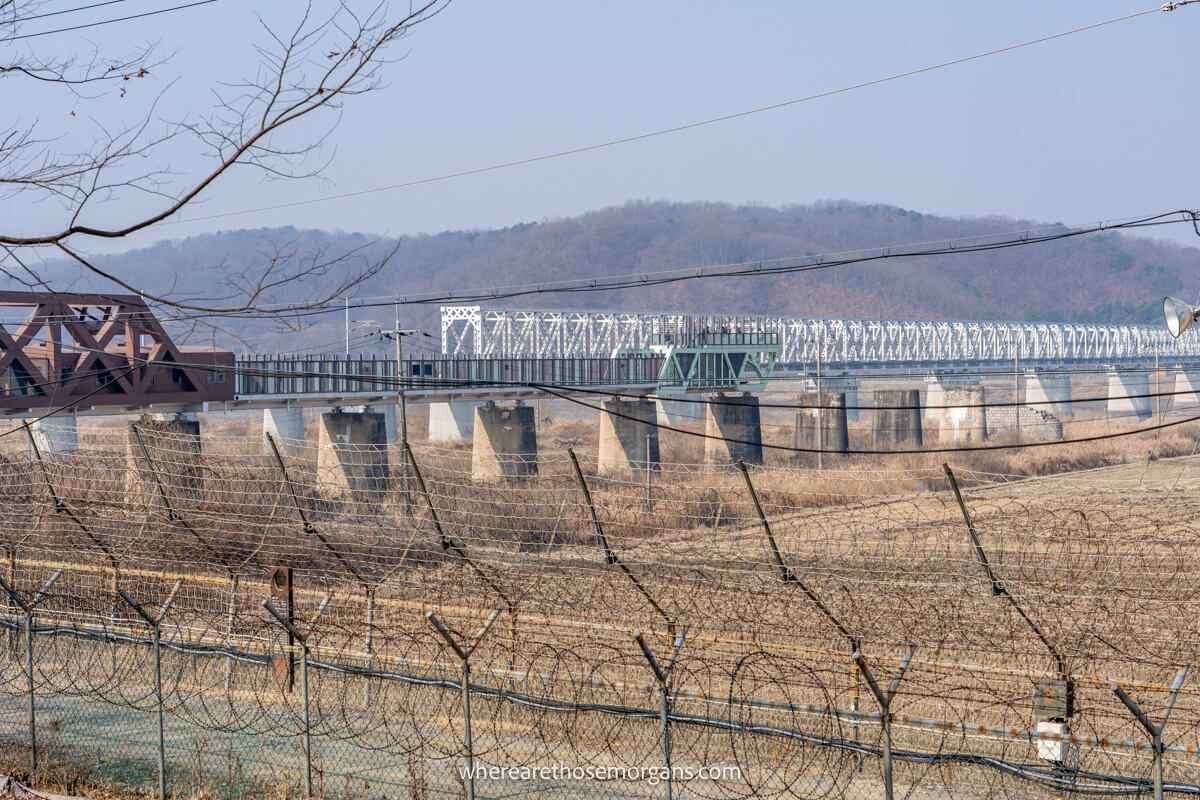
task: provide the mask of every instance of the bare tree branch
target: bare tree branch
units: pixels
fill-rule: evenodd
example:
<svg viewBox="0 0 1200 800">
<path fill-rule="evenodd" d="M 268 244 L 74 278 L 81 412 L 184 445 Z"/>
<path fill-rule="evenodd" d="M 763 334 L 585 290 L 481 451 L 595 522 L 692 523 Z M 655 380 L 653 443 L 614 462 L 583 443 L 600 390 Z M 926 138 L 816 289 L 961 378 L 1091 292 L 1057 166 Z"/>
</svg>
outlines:
<svg viewBox="0 0 1200 800">
<path fill-rule="evenodd" d="M 84 253 L 88 239 L 120 239 L 148 229 L 172 217 L 213 190 L 236 168 L 251 168 L 269 181 L 319 177 L 329 164 L 328 143 L 341 118 L 346 100 L 379 88 L 382 68 L 402 57 L 391 54 L 394 45 L 443 10 L 448 0 L 418 0 L 394 15 L 385 1 L 362 7 L 351 0 L 332 0 L 328 13 L 320 16 L 310 2 L 296 23 L 283 31 L 260 18 L 265 43 L 255 49 L 259 65 L 253 77 L 214 86 L 211 109 L 194 117 L 172 121 L 158 120 L 155 101 L 135 124 L 113 130 L 94 118 L 95 137 L 88 147 L 62 150 L 56 136 L 44 134 L 40 119 L 0 131 L 0 220 L 5 204 L 50 201 L 62 209 L 60 222 L 37 234 L 5 230 L 0 222 L 0 247 L 25 273 L 36 276 L 15 254 L 24 248 L 56 249 L 95 276 L 168 307 L 213 313 L 277 312 L 284 288 L 304 283 L 320 284 L 321 290 L 288 310 L 322 305 L 379 272 L 396 250 L 365 245 L 338 254 L 272 245 L 257 273 L 228 272 L 223 283 L 227 293 L 218 298 L 187 299 L 132 282 L 116 269 L 103 269 Z M 94 50 L 85 56 L 29 54 L 0 65 L 0 78 L 21 77 L 60 86 L 82 98 L 82 87 L 92 86 L 124 96 L 127 81 L 143 78 L 163 65 L 150 45 L 126 57 L 107 60 Z M 191 178 L 167 169 L 166 147 L 182 147 L 191 141 L 210 166 Z M 0 0 L 0 37 L 15 30 L 37 5 L 37 0 Z M 114 208 L 130 207 L 129 218 L 105 225 L 92 222 L 101 203 L 110 219 Z M 333 286 L 321 278 L 336 276 Z"/>
</svg>

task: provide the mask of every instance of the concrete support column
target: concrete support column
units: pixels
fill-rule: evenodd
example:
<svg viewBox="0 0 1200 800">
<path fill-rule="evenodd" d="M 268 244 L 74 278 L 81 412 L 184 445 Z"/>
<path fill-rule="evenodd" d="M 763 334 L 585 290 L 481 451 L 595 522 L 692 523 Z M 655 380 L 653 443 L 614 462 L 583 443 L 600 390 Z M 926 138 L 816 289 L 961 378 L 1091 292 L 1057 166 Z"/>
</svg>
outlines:
<svg viewBox="0 0 1200 800">
<path fill-rule="evenodd" d="M 924 401 L 922 405 L 922 421 L 925 426 L 933 430 L 938 430 L 943 412 L 946 405 L 946 388 L 941 378 L 933 373 L 925 377 L 925 386 Z"/>
<path fill-rule="evenodd" d="M 321 490 L 327 494 L 347 496 L 360 501 L 380 501 L 389 487 L 389 467 L 385 419 L 383 414 L 370 412 L 349 412 L 335 409 L 321 414 L 318 431 L 317 477 Z"/>
<path fill-rule="evenodd" d="M 1176 371 L 1165 367 L 1159 370 L 1151 370 L 1149 377 L 1150 392 L 1155 396 L 1150 398 L 1153 415 L 1160 416 L 1173 412 L 1175 405 L 1175 397 Z"/>
<path fill-rule="evenodd" d="M 985 405 L 985 391 L 983 385 L 946 387 L 943 396 L 944 409 L 939 410 L 939 442 L 943 444 L 962 444 L 982 442 L 987 438 L 987 417 Z"/>
<path fill-rule="evenodd" d="M 164 492 L 173 508 L 177 511 L 193 506 L 202 499 L 203 488 L 202 451 L 199 418 L 194 414 L 157 414 L 143 416 L 129 427 L 126 451 L 126 487 L 152 493 Z"/>
<path fill-rule="evenodd" d="M 921 413 L 920 390 L 876 390 L 873 394 L 873 447 L 880 450 L 920 448 L 923 444 L 922 418 Z"/>
<path fill-rule="evenodd" d="M 451 401 L 430 404 L 429 411 L 428 440 L 432 442 L 459 442 L 473 438 L 475 426 L 475 411 L 477 403 L 473 401 Z"/>
<path fill-rule="evenodd" d="M 275 408 L 263 410 L 263 436 L 270 434 L 281 448 L 287 443 L 302 443 L 305 439 L 304 411 L 300 408 Z"/>
<path fill-rule="evenodd" d="M 39 450 L 44 454 L 70 452 L 78 450 L 78 433 L 77 418 L 73 415 L 47 417 L 30 423 L 31 432 Z"/>
<path fill-rule="evenodd" d="M 844 397 L 844 405 L 846 416 L 849 421 L 858 421 L 860 417 L 859 398 L 859 380 L 851 378 L 845 378 L 838 381 L 832 388 L 842 393 Z"/>
<path fill-rule="evenodd" d="M 709 398 L 710 402 L 705 406 L 706 414 L 705 463 L 711 465 L 728 465 L 742 461 L 748 464 L 763 464 L 763 454 L 759 401 L 756 396 L 747 393 L 740 395 L 719 394 Z"/>
<path fill-rule="evenodd" d="M 800 393 L 797 403 L 802 407 L 797 411 L 795 423 L 795 446 L 800 449 L 844 454 L 849 451 L 847 417 L 847 395 L 842 392 L 824 391 L 820 393 L 814 391 Z M 799 453 L 806 462 L 815 460 L 805 453 Z"/>
<path fill-rule="evenodd" d="M 676 427 L 704 421 L 706 417 L 705 406 L 702 395 L 690 393 L 682 395 L 677 399 L 660 398 L 656 400 L 658 424 L 672 427 Z"/>
<path fill-rule="evenodd" d="M 518 402 L 512 406 L 498 406 L 492 401 L 476 408 L 472 452 L 472 477 L 476 480 L 518 479 L 536 475 L 538 471 L 538 452 L 536 430 L 536 409 Z"/>
<path fill-rule="evenodd" d="M 1111 367 L 1108 372 L 1108 397 L 1106 409 L 1109 415 L 1141 419 L 1148 419 L 1152 414 L 1152 400 L 1149 396 L 1150 392 L 1149 372 L 1145 370 L 1122 370 Z"/>
<path fill-rule="evenodd" d="M 1173 410 L 1194 416 L 1200 408 L 1200 370 L 1189 370 L 1181 368 L 1174 375 L 1173 389 L 1165 379 L 1162 383 L 1162 392 L 1174 392 L 1173 399 Z"/>
<path fill-rule="evenodd" d="M 598 454 L 598 471 L 603 474 L 626 474 L 636 471 L 658 468 L 660 458 L 658 429 L 655 424 L 657 419 L 657 407 L 655 401 L 638 399 L 634 400 L 614 399 L 603 401 L 600 422 Z"/>
<path fill-rule="evenodd" d="M 398 425 L 399 417 L 399 411 L 398 402 L 388 403 L 375 405 L 365 408 L 364 410 L 382 415 L 384 419 L 386 441 L 387 445 L 400 443 L 399 429 Z"/>
<path fill-rule="evenodd" d="M 1025 405 L 1058 417 L 1069 416 L 1073 414 L 1071 383 L 1070 375 L 1063 372 L 1043 372 L 1036 370 L 1026 370 L 1025 375 L 1025 390 L 1023 400 Z"/>
</svg>

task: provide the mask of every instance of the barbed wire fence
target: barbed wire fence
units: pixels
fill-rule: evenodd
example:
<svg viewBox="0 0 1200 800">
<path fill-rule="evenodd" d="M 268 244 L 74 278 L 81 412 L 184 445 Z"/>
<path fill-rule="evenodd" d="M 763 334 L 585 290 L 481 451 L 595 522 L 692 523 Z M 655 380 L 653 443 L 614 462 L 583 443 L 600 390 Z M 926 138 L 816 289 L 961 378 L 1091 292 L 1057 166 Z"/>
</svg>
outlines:
<svg viewBox="0 0 1200 800">
<path fill-rule="evenodd" d="M 659 465 L 649 480 L 636 469 L 607 472 L 586 452 L 542 453 L 535 473 L 521 479 L 476 478 L 469 449 L 368 446 L 189 435 L 137 426 L 87 434 L 73 452 L 43 453 L 32 443 L 0 453 L 3 651 L 0 667 L 0 759 L 35 779 L 57 770 L 174 795 L 200 791 L 242 797 L 260 790 L 328 797 L 575 795 L 698 797 L 1028 797 L 1200 795 L 1200 690 L 1182 671 L 1200 662 L 1194 487 L 1200 475 L 1191 460 L 1032 481 L 958 466 L 923 468 Z"/>
</svg>

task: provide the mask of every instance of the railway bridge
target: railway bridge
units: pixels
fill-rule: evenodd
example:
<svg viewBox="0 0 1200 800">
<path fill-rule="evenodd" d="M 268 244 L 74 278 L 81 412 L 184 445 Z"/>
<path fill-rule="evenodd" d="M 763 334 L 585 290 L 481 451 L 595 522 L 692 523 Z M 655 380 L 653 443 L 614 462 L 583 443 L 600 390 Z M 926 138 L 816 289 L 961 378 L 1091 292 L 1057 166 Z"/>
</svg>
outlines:
<svg viewBox="0 0 1200 800">
<path fill-rule="evenodd" d="M 961 377 L 1000 367 L 1024 382 L 1024 399 L 1012 404 L 1018 429 L 1025 414 L 1034 425 L 1071 412 L 1071 372 L 1107 369 L 1111 410 L 1145 418 L 1154 394 L 1173 394 L 1179 405 L 1200 405 L 1200 340 L 1193 331 L 1175 340 L 1159 327 L 1001 322 L 872 320 L 698 314 L 486 309 L 474 305 L 442 308 L 442 353 L 402 359 L 316 355 L 242 354 L 175 344 L 140 297 L 0 291 L 0 416 L 29 421 L 32 445 L 51 452 L 73 447 L 78 416 L 146 414 L 143 423 L 199 436 L 199 413 L 261 411 L 264 431 L 274 440 L 303 440 L 305 408 L 320 409 L 320 443 L 382 445 L 405 438 L 404 405 L 429 402 L 431 440 L 472 439 L 483 452 L 481 474 L 517 478 L 536 463 L 536 420 L 523 399 L 550 394 L 613 395 L 602 402 L 602 465 L 631 469 L 656 463 L 658 430 L 703 414 L 707 431 L 706 458 L 715 461 L 762 461 L 758 393 L 781 371 L 813 378 L 812 410 L 798 413 L 795 443 L 844 451 L 847 421 L 856 417 L 858 382 L 866 376 L 928 374 L 926 391 L 873 397 L 880 448 L 920 446 L 922 418 L 967 420 L 968 439 L 990 434 L 982 419 L 982 390 Z"/>
</svg>

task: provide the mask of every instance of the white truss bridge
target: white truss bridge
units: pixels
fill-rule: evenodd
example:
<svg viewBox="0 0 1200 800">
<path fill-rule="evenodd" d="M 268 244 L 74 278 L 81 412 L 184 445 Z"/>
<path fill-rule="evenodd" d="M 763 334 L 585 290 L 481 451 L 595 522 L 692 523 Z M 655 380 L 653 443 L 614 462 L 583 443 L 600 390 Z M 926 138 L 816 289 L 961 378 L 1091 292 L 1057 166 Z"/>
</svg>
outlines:
<svg viewBox="0 0 1200 800">
<path fill-rule="evenodd" d="M 890 366 L 961 366 L 985 364 L 1060 365 L 1083 364 L 1125 366 L 1169 365 L 1200 362 L 1200 336 L 1193 330 L 1174 340 L 1163 326 L 1109 325 L 1061 323 L 840 319 L 812 317 L 494 309 L 471 306 L 445 306 L 440 310 L 443 354 L 489 358 L 604 358 L 623 350 L 643 350 L 683 333 L 702 336 L 706 333 L 765 333 L 778 335 L 780 367 L 814 365 L 819 354 L 821 363 L 832 369 L 883 368 Z"/>
</svg>

